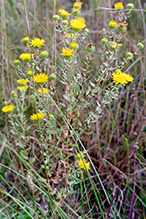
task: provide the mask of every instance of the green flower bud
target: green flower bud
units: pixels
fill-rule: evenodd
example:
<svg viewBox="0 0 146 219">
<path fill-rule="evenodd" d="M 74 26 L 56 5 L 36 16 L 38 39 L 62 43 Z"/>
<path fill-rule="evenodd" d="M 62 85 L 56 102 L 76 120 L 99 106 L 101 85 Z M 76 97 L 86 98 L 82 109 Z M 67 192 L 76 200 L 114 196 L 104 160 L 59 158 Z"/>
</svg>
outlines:
<svg viewBox="0 0 146 219">
<path fill-rule="evenodd" d="M 48 56 L 48 52 L 47 51 L 43 51 L 40 53 L 42 58 L 47 58 Z"/>
<path fill-rule="evenodd" d="M 93 52 L 95 50 L 95 46 L 91 43 L 90 43 L 86 46 L 86 50 L 89 52 Z"/>
<path fill-rule="evenodd" d="M 36 101 L 36 99 L 34 95 L 30 95 L 30 99 L 34 102 Z"/>
<path fill-rule="evenodd" d="M 103 27 L 102 31 L 105 35 L 106 32 L 106 29 L 104 28 Z"/>
<path fill-rule="evenodd" d="M 53 19 L 54 21 L 58 21 L 60 19 L 59 15 L 53 15 Z"/>
<path fill-rule="evenodd" d="M 130 3 L 127 4 L 127 9 L 129 9 L 129 10 L 134 8 L 134 4 Z"/>
<path fill-rule="evenodd" d="M 33 77 L 34 73 L 32 70 L 31 70 L 27 71 L 28 78 L 29 77 Z"/>
<path fill-rule="evenodd" d="M 2 104 L 2 106 L 6 106 L 7 105 L 7 101 L 3 101 Z"/>
<path fill-rule="evenodd" d="M 131 52 L 127 52 L 126 56 L 130 59 L 134 56 L 133 55 Z"/>
<path fill-rule="evenodd" d="M 56 75 L 55 74 L 51 74 L 50 77 L 51 80 L 56 80 Z"/>
<path fill-rule="evenodd" d="M 14 63 L 16 66 L 20 64 L 20 60 L 14 60 Z"/>
<path fill-rule="evenodd" d="M 68 25 L 68 21 L 66 20 L 62 20 L 62 25 L 64 26 Z"/>
<path fill-rule="evenodd" d="M 101 41 L 103 45 L 107 44 L 107 40 L 104 38 L 103 37 Z"/>
<path fill-rule="evenodd" d="M 29 42 L 29 37 L 24 37 L 23 39 L 23 43 L 26 44 Z"/>
<path fill-rule="evenodd" d="M 87 32 L 89 32 L 89 29 L 87 28 L 85 28 L 85 32 L 89 33 Z"/>
<path fill-rule="evenodd" d="M 17 93 L 15 91 L 11 91 L 10 95 L 11 95 L 12 98 L 16 98 L 17 97 Z"/>
<path fill-rule="evenodd" d="M 144 47 L 144 45 L 143 44 L 139 42 L 138 44 L 137 42 L 137 46 L 139 49 L 143 49 Z"/>
</svg>

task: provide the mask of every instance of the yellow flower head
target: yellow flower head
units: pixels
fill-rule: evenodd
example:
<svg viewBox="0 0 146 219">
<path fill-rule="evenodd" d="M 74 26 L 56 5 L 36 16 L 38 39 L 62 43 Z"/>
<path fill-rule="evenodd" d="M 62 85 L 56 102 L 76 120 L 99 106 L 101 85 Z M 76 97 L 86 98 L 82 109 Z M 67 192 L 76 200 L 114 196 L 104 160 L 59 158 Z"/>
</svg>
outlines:
<svg viewBox="0 0 146 219">
<path fill-rule="evenodd" d="M 81 8 L 81 5 L 84 3 L 80 2 L 75 2 L 73 6 L 76 8 Z"/>
<path fill-rule="evenodd" d="M 85 19 L 81 17 L 77 17 L 79 18 L 76 20 L 83 22 L 84 24 L 85 20 Z"/>
<path fill-rule="evenodd" d="M 30 82 L 26 79 L 20 79 L 16 81 L 21 85 L 26 85 L 27 82 Z"/>
<path fill-rule="evenodd" d="M 84 157 L 84 154 L 81 152 L 77 154 L 77 158 L 80 159 Z"/>
<path fill-rule="evenodd" d="M 18 85 L 17 90 L 25 90 L 29 87 L 27 85 L 25 86 L 19 86 Z"/>
<path fill-rule="evenodd" d="M 27 44 L 29 41 L 29 37 L 24 37 L 23 40 L 24 44 Z"/>
<path fill-rule="evenodd" d="M 7 105 L 9 106 L 4 106 L 2 109 L 2 111 L 8 113 L 12 111 L 15 107 L 12 105 Z"/>
<path fill-rule="evenodd" d="M 72 49 L 76 49 L 78 45 L 77 43 L 73 42 L 70 44 L 70 48 Z"/>
<path fill-rule="evenodd" d="M 85 22 L 84 24 L 83 19 L 79 18 L 78 19 L 74 19 L 70 21 L 70 25 L 72 26 L 74 30 L 78 31 L 86 27 Z"/>
<path fill-rule="evenodd" d="M 34 76 L 33 81 L 35 81 L 37 83 L 43 83 L 47 82 L 48 78 L 48 76 L 44 74 L 36 74 L 38 75 Z"/>
<path fill-rule="evenodd" d="M 58 12 L 59 16 L 64 10 L 65 12 L 65 9 L 59 9 Z"/>
<path fill-rule="evenodd" d="M 63 35 L 63 37 L 68 38 L 74 37 L 74 34 L 65 34 L 67 35 Z"/>
<path fill-rule="evenodd" d="M 63 20 L 65 20 L 69 17 L 70 13 L 68 13 L 68 12 L 64 10 L 64 11 L 61 12 L 60 15 Z"/>
<path fill-rule="evenodd" d="M 16 66 L 20 64 L 20 60 L 14 60 L 14 63 Z"/>
<path fill-rule="evenodd" d="M 125 84 L 129 83 L 127 82 L 132 82 L 133 81 L 133 77 L 132 76 L 122 72 L 118 69 L 117 68 L 116 72 L 113 73 L 112 76 L 111 76 L 116 84 L 121 84 L 125 86 Z"/>
<path fill-rule="evenodd" d="M 121 46 L 123 45 L 121 44 L 116 43 L 112 41 L 110 43 L 110 47 L 113 51 L 114 50 L 120 47 Z"/>
<path fill-rule="evenodd" d="M 43 94 L 48 94 L 48 89 L 46 88 L 41 88 L 43 89 L 38 89 L 38 93 Z"/>
<path fill-rule="evenodd" d="M 112 29 L 113 29 L 117 26 L 117 22 L 113 20 L 112 19 L 109 23 L 109 27 Z"/>
<path fill-rule="evenodd" d="M 34 72 L 32 70 L 28 70 L 30 71 L 27 71 L 27 75 L 30 77 L 34 75 Z"/>
<path fill-rule="evenodd" d="M 26 62 L 29 62 L 31 58 L 32 55 L 27 53 L 24 53 L 20 55 L 20 58 Z"/>
<path fill-rule="evenodd" d="M 80 14 L 80 9 L 78 8 L 72 8 L 72 12 L 73 16 L 79 16 Z"/>
<path fill-rule="evenodd" d="M 118 2 L 114 4 L 114 8 L 118 11 L 122 10 L 123 8 L 123 4 L 120 2 Z"/>
<path fill-rule="evenodd" d="M 39 113 L 31 115 L 30 119 L 32 120 L 36 120 L 36 121 L 40 120 L 45 117 L 45 114 L 43 113 Z"/>
<path fill-rule="evenodd" d="M 45 40 L 44 39 L 34 38 L 34 40 L 31 40 L 30 45 L 37 49 L 38 49 L 43 45 L 45 45 Z"/>
<path fill-rule="evenodd" d="M 74 57 L 73 53 L 72 55 L 73 49 L 72 50 L 68 48 L 63 48 L 62 51 L 63 53 L 60 54 L 63 55 L 66 59 L 67 57 L 67 59 L 71 57 L 71 56 Z"/>
<path fill-rule="evenodd" d="M 83 170 L 90 169 L 90 163 L 88 161 L 88 164 L 84 158 L 82 162 L 81 158 L 78 163 L 79 169 L 85 169 Z M 84 161 L 84 162 L 83 163 L 83 161 Z"/>
</svg>

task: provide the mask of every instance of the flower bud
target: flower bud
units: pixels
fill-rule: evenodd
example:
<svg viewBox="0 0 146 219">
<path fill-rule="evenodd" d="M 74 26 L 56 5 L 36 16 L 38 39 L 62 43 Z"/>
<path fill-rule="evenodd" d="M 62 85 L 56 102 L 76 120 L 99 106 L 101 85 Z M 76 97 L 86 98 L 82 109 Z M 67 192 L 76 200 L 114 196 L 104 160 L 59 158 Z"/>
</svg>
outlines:
<svg viewBox="0 0 146 219">
<path fill-rule="evenodd" d="M 106 32 L 106 29 L 104 28 L 103 27 L 102 31 L 105 35 Z"/>
<path fill-rule="evenodd" d="M 40 53 L 42 58 L 47 58 L 48 56 L 48 52 L 47 51 L 43 51 Z"/>
<path fill-rule="evenodd" d="M 72 15 L 75 16 L 75 17 L 80 15 L 80 9 L 73 8 L 72 11 Z"/>
<path fill-rule="evenodd" d="M 133 55 L 131 52 L 127 52 L 126 56 L 130 59 L 134 56 Z"/>
<path fill-rule="evenodd" d="M 7 101 L 3 101 L 2 104 L 2 106 L 6 106 L 7 105 Z"/>
<path fill-rule="evenodd" d="M 51 80 L 56 80 L 56 75 L 55 74 L 51 74 L 50 77 Z"/>
<path fill-rule="evenodd" d="M 34 95 L 30 95 L 30 99 L 34 102 L 36 101 L 36 99 Z"/>
<path fill-rule="evenodd" d="M 116 2 L 118 3 L 114 4 L 114 7 L 116 11 L 120 11 L 123 10 L 123 4 L 121 2 Z"/>
<path fill-rule="evenodd" d="M 129 9 L 129 10 L 134 8 L 134 4 L 130 3 L 127 4 L 127 9 Z"/>
<path fill-rule="evenodd" d="M 137 42 L 137 46 L 139 49 L 143 49 L 144 47 L 144 45 L 143 44 L 139 42 L 138 44 Z"/>
<path fill-rule="evenodd" d="M 29 37 L 24 37 L 23 39 L 23 43 L 26 44 L 29 42 Z"/>
<path fill-rule="evenodd" d="M 64 26 L 68 25 L 68 21 L 66 20 L 62 20 L 62 25 Z"/>
<path fill-rule="evenodd" d="M 95 50 L 95 46 L 91 43 L 90 43 L 86 46 L 86 50 L 89 52 L 93 52 Z"/>
<path fill-rule="evenodd" d="M 119 23 L 117 28 L 118 32 L 125 32 L 127 29 L 127 24 L 122 22 L 123 23 Z"/>
<path fill-rule="evenodd" d="M 89 33 L 87 32 L 89 32 L 89 29 L 87 28 L 85 28 L 85 32 Z"/>
<path fill-rule="evenodd" d="M 103 45 L 107 44 L 107 40 L 104 38 L 103 37 L 101 41 Z"/>
<path fill-rule="evenodd" d="M 16 98 L 17 96 L 17 94 L 13 89 L 10 93 L 10 94 L 12 98 Z"/>
<path fill-rule="evenodd" d="M 117 22 L 113 20 L 112 19 L 109 23 L 110 30 L 111 29 L 115 29 L 117 25 Z"/>
<path fill-rule="evenodd" d="M 20 60 L 14 60 L 15 67 L 16 66 L 20 64 Z"/>
<path fill-rule="evenodd" d="M 76 49 L 78 45 L 77 43 L 73 42 L 70 44 L 70 48 L 72 49 Z"/>
<path fill-rule="evenodd" d="M 34 73 L 32 70 L 31 70 L 27 71 L 28 78 L 29 77 L 33 77 Z"/>
<path fill-rule="evenodd" d="M 53 15 L 53 19 L 54 21 L 58 21 L 60 19 L 59 15 Z"/>
</svg>

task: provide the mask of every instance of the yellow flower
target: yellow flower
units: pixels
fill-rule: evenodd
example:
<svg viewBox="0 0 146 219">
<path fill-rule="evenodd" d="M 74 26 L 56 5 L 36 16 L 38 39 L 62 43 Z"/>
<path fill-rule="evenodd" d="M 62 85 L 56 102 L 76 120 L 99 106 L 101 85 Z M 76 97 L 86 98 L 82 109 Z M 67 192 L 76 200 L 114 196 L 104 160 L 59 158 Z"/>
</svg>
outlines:
<svg viewBox="0 0 146 219">
<path fill-rule="evenodd" d="M 25 53 L 24 53 L 20 55 L 20 58 L 26 62 L 29 62 L 31 58 L 31 54 Z"/>
<path fill-rule="evenodd" d="M 46 88 L 41 88 L 43 89 L 38 89 L 38 93 L 43 94 L 48 94 L 48 89 Z"/>
<path fill-rule="evenodd" d="M 77 43 L 73 42 L 70 44 L 70 48 L 72 49 L 76 49 L 78 45 Z"/>
<path fill-rule="evenodd" d="M 118 3 L 114 4 L 114 8 L 118 11 L 122 10 L 123 8 L 123 4 L 120 2 L 116 2 Z"/>
<path fill-rule="evenodd" d="M 75 19 L 74 21 L 74 19 L 70 21 L 70 25 L 74 28 L 74 30 L 78 31 L 86 27 L 86 26 L 82 18 L 78 18 L 77 20 Z"/>
<path fill-rule="evenodd" d="M 109 23 L 109 27 L 112 29 L 113 29 L 117 26 L 117 22 L 113 20 L 112 19 Z"/>
<path fill-rule="evenodd" d="M 63 20 L 66 20 L 70 14 L 69 12 L 68 14 L 68 12 L 64 10 L 64 11 L 61 12 L 60 15 Z"/>
<path fill-rule="evenodd" d="M 107 42 L 108 41 L 104 38 L 103 37 L 101 41 L 104 46 Z"/>
<path fill-rule="evenodd" d="M 25 86 L 19 86 L 18 85 L 17 90 L 25 90 L 29 87 L 27 85 Z"/>
<path fill-rule="evenodd" d="M 116 43 L 112 41 L 110 43 L 110 47 L 113 51 L 114 50 L 120 47 L 121 46 L 123 45 L 121 44 Z"/>
<path fill-rule="evenodd" d="M 73 6 L 76 8 L 81 8 L 81 5 L 84 3 L 80 2 L 75 2 Z"/>
<path fill-rule="evenodd" d="M 34 72 L 32 70 L 28 70 L 30 71 L 27 71 L 27 75 L 30 77 L 34 75 Z"/>
<path fill-rule="evenodd" d="M 68 38 L 74 37 L 74 34 L 65 34 L 67 35 L 63 35 L 63 37 Z"/>
<path fill-rule="evenodd" d="M 37 120 L 35 121 L 41 120 L 44 116 L 45 118 L 45 114 L 43 113 L 39 113 L 31 115 L 30 119 L 33 120 Z"/>
<path fill-rule="evenodd" d="M 16 66 L 20 64 L 20 60 L 14 60 L 14 63 Z"/>
<path fill-rule="evenodd" d="M 67 59 L 68 59 L 72 56 L 73 57 L 75 56 L 71 53 L 74 51 L 68 48 L 63 48 L 62 51 L 63 53 L 60 54 L 62 55 Z"/>
<path fill-rule="evenodd" d="M 16 81 L 18 82 L 18 83 L 23 86 L 24 84 L 25 86 L 27 82 L 30 82 L 26 79 L 20 79 Z"/>
<path fill-rule="evenodd" d="M 127 82 L 132 82 L 133 81 L 133 77 L 132 76 L 122 72 L 118 69 L 117 68 L 116 72 L 113 73 L 112 76 L 111 76 L 116 84 L 121 84 L 125 86 L 125 84 L 129 83 Z"/>
<path fill-rule="evenodd" d="M 65 9 L 59 9 L 58 12 L 59 16 L 64 10 L 65 12 Z"/>
<path fill-rule="evenodd" d="M 80 14 L 80 9 L 76 8 L 72 8 L 72 12 L 73 16 L 79 16 Z"/>
<path fill-rule="evenodd" d="M 81 152 L 77 154 L 77 158 L 80 159 L 84 157 L 83 153 Z"/>
<path fill-rule="evenodd" d="M 81 158 L 78 163 L 79 169 L 85 169 L 83 170 L 90 169 L 90 163 L 88 161 L 88 164 L 84 158 L 82 162 Z M 84 161 L 84 162 L 83 163 L 83 161 Z"/>
<path fill-rule="evenodd" d="M 81 17 L 77 17 L 79 18 L 76 20 L 83 22 L 85 22 L 85 19 Z"/>
<path fill-rule="evenodd" d="M 7 113 L 8 111 L 8 113 L 12 111 L 15 107 L 12 105 L 7 105 L 9 106 L 4 106 L 2 109 L 2 111 Z"/>
<path fill-rule="evenodd" d="M 29 37 L 24 37 L 23 40 L 23 41 L 26 45 L 29 41 Z"/>
<path fill-rule="evenodd" d="M 31 40 L 30 45 L 37 49 L 38 49 L 43 45 L 45 45 L 44 42 L 45 44 L 45 40 L 44 39 L 34 38 L 34 40 Z"/>
<path fill-rule="evenodd" d="M 48 78 L 48 76 L 44 74 L 38 74 L 35 76 L 34 77 L 33 81 L 35 81 L 37 83 L 42 83 L 47 82 Z"/>
</svg>

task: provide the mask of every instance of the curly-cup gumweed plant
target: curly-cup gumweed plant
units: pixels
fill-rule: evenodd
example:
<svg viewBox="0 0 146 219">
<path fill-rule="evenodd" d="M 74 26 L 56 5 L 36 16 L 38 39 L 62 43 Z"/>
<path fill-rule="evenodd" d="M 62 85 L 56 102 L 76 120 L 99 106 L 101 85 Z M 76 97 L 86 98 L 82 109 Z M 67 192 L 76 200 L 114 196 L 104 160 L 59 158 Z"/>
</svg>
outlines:
<svg viewBox="0 0 146 219">
<path fill-rule="evenodd" d="M 81 16 L 82 2 L 75 2 L 70 12 L 63 9 L 59 9 L 57 14 L 52 17 L 59 42 L 60 48 L 57 52 L 57 65 L 53 65 L 51 55 L 44 39 L 36 37 L 31 39 L 27 36 L 23 38 L 23 42 L 27 49 L 13 62 L 18 76 L 16 80 L 16 88 L 10 93 L 11 97 L 7 104 L 5 100 L 2 110 L 7 116 L 10 127 L 11 139 L 15 140 L 15 148 L 26 162 L 36 170 L 41 175 L 40 182 L 42 177 L 48 186 L 46 186 L 52 198 L 56 200 L 66 199 L 70 195 L 74 193 L 75 184 L 82 183 L 85 176 L 90 178 L 90 182 L 93 186 L 90 176 L 91 170 L 94 171 L 93 164 L 81 139 L 95 130 L 96 121 L 104 114 L 105 107 L 118 97 L 119 92 L 123 86 L 127 86 L 135 80 L 126 70 L 129 62 L 133 61 L 138 49 L 142 49 L 144 47 L 142 43 L 138 42 L 136 52 L 126 51 L 122 58 L 120 52 L 123 46 L 123 37 L 126 33 L 128 24 L 127 20 L 134 6 L 132 3 L 127 4 L 127 8 L 124 9 L 123 3 L 119 2 L 114 5 L 115 10 L 114 19 L 108 22 L 108 28 L 102 30 L 103 34 L 101 41 L 101 64 L 96 73 L 92 67 L 92 60 L 97 49 L 91 42 L 85 43 L 88 38 L 89 30 L 85 19 Z M 79 66 L 80 51 L 84 49 L 84 61 Z M 98 158 L 102 158 L 101 148 L 98 148 Z"/>
</svg>

